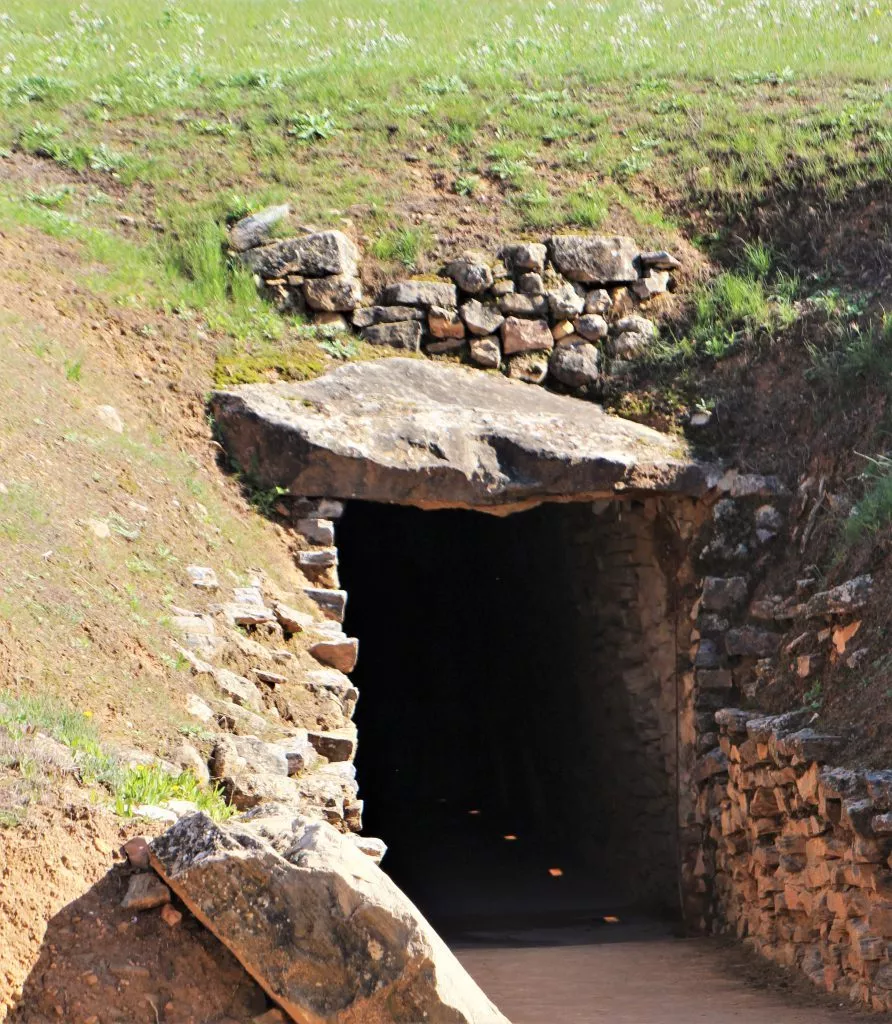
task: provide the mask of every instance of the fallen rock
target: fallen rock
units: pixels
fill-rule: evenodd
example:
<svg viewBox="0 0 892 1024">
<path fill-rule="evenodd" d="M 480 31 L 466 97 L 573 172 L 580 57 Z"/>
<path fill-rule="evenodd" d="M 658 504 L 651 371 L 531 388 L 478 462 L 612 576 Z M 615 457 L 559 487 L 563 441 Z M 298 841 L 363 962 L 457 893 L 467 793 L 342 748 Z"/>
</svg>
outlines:
<svg viewBox="0 0 892 1024">
<path fill-rule="evenodd" d="M 153 873 L 147 872 L 133 875 L 130 879 L 126 893 L 120 904 L 123 909 L 131 911 L 141 911 L 150 910 L 170 902 L 170 889 Z"/>
<path fill-rule="evenodd" d="M 442 282 L 424 281 L 415 281 L 409 280 L 395 283 L 386 287 L 382 295 L 382 304 L 431 308 L 435 306 L 454 309 L 457 305 L 457 291 L 454 284 Z"/>
<path fill-rule="evenodd" d="M 170 752 L 170 760 L 183 770 L 189 771 L 202 783 L 207 783 L 209 779 L 209 772 L 206 760 L 193 745 L 182 738 Z"/>
<path fill-rule="evenodd" d="M 516 384 L 501 377 L 467 368 L 422 360 L 393 358 L 345 364 L 319 379 L 298 383 L 254 384 L 212 394 L 211 408 L 228 452 L 243 465 L 257 465 L 262 487 L 288 486 L 291 491 L 375 501 L 486 507 L 556 494 L 609 496 L 615 487 L 700 494 L 714 477 L 709 468 L 690 459 L 683 440 L 610 415 L 597 405 Z M 541 323 L 543 345 L 553 342 L 547 324 Z"/>
<path fill-rule="evenodd" d="M 361 332 L 362 339 L 371 344 L 388 346 L 409 351 L 419 351 L 423 331 L 422 324 L 416 320 L 390 323 L 383 323 L 364 328 Z"/>
<path fill-rule="evenodd" d="M 362 300 L 362 286 L 357 278 L 344 275 L 333 275 L 326 277 L 306 280 L 302 288 L 308 306 L 314 310 L 333 312 L 348 312 L 354 310 Z"/>
<path fill-rule="evenodd" d="M 539 320 L 527 320 L 509 316 L 502 326 L 502 349 L 507 356 L 523 352 L 538 351 L 549 351 L 553 348 L 554 342 L 547 322 Z"/>
<path fill-rule="evenodd" d="M 296 821 L 277 850 L 259 822 L 241 821 L 220 825 L 199 814 L 182 820 L 152 843 L 152 864 L 189 908 L 229 949 L 279 1006 L 296 1021 L 324 1024 L 414 1024 L 424 1021 L 458 1024 L 508 1024 L 420 914 L 373 861 L 350 840 L 325 824 Z"/>
<path fill-rule="evenodd" d="M 266 279 L 280 278 L 287 274 L 295 274 L 307 277 L 321 277 L 332 275 L 356 276 L 359 253 L 353 242 L 340 231 L 324 231 L 281 241 L 248 250 L 242 254 L 242 260 L 257 274 Z"/>
<path fill-rule="evenodd" d="M 315 517 L 297 519 L 295 523 L 295 530 L 312 544 L 330 547 L 335 543 L 335 527 L 332 520 Z"/>
<path fill-rule="evenodd" d="M 591 344 L 585 341 L 572 344 L 559 344 L 552 353 L 548 365 L 548 370 L 551 376 L 564 385 L 571 388 L 587 387 L 597 382 L 599 375 L 599 351 Z"/>
<path fill-rule="evenodd" d="M 149 868 L 149 848 L 148 841 L 143 837 L 134 837 L 123 844 L 122 850 L 132 868 L 144 871 Z"/>
<path fill-rule="evenodd" d="M 571 281 L 588 282 L 600 284 L 629 283 L 637 280 L 639 275 L 635 264 L 638 254 L 638 249 L 633 239 L 620 236 L 611 237 L 593 236 L 555 236 L 548 240 L 549 255 L 557 270 Z"/>
<path fill-rule="evenodd" d="M 269 238 L 273 228 L 291 213 L 291 207 L 287 204 L 283 204 L 265 208 L 236 222 L 229 231 L 229 244 L 231 249 L 240 253 L 261 245 Z"/>
</svg>

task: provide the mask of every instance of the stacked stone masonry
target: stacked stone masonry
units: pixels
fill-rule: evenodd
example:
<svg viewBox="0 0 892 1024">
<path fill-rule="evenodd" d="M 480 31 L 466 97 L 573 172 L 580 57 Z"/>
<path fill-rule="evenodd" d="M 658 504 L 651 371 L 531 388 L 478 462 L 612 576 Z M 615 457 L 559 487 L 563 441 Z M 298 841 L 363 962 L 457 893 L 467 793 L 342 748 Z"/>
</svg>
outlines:
<svg viewBox="0 0 892 1024">
<path fill-rule="evenodd" d="M 617 236 L 555 236 L 543 242 L 519 242 L 503 246 L 496 254 L 468 250 L 444 265 L 437 277 L 394 281 L 372 296 L 366 295 L 359 275 L 360 254 L 354 243 L 339 230 L 315 232 L 270 242 L 270 232 L 289 212 L 287 207 L 274 207 L 239 221 L 230 231 L 230 247 L 254 273 L 259 286 L 284 312 L 299 313 L 329 327 L 357 331 L 366 342 L 431 355 L 455 355 L 483 369 L 502 369 L 508 376 L 534 384 L 548 383 L 561 389 L 594 394 L 603 375 L 623 375 L 652 344 L 658 334 L 654 321 L 641 314 L 674 287 L 673 273 L 681 264 L 666 251 L 642 252 L 631 238 Z"/>
</svg>

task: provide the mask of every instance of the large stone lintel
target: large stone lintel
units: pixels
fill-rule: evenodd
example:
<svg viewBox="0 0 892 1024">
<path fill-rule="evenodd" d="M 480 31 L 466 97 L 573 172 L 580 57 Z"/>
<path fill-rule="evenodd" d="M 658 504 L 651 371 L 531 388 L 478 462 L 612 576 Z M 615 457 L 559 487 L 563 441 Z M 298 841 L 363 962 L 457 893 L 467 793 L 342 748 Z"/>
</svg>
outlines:
<svg viewBox="0 0 892 1024">
<path fill-rule="evenodd" d="M 674 494 L 701 496 L 713 482 L 714 468 L 695 461 L 682 440 L 608 414 L 599 406 L 470 369 L 403 358 L 344 365 L 319 379 L 300 383 L 254 384 L 212 394 L 211 405 L 217 426 L 232 458 L 262 486 L 282 486 L 294 493 L 439 508 L 471 508 L 495 512 L 515 511 L 546 501 L 590 500 L 621 495 Z"/>
</svg>

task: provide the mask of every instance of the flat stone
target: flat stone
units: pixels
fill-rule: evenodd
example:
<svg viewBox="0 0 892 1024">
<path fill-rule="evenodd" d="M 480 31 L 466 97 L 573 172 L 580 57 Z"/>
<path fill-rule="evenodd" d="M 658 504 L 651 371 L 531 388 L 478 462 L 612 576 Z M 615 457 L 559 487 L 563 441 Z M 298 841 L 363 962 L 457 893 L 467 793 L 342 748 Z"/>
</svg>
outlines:
<svg viewBox="0 0 892 1024">
<path fill-rule="evenodd" d="M 274 615 L 287 633 L 298 634 L 313 626 L 315 619 L 311 614 L 300 611 L 282 602 L 273 602 Z"/>
<path fill-rule="evenodd" d="M 219 825 L 199 813 L 176 824 L 152 843 L 152 865 L 196 916 L 225 944 L 253 977 L 292 1019 L 330 1024 L 415 1024 L 425 1021 L 455 1024 L 508 1024 L 418 912 L 380 868 L 348 838 L 326 824 L 295 820 L 292 828 L 273 829 L 265 818 Z M 274 832 L 282 832 L 286 840 L 275 845 Z"/>
<path fill-rule="evenodd" d="M 562 344 L 557 346 L 550 356 L 548 366 L 549 374 L 556 380 L 567 387 L 576 388 L 589 387 L 599 380 L 599 351 L 589 342 L 581 341 L 575 344 Z"/>
<path fill-rule="evenodd" d="M 246 772 L 263 772 L 285 776 L 289 775 L 286 755 L 281 747 L 252 736 L 220 736 L 217 740 L 211 756 L 210 769 L 212 778 L 220 779 Z"/>
<path fill-rule="evenodd" d="M 427 342 L 424 347 L 425 353 L 432 356 L 436 355 L 455 354 L 465 351 L 468 347 L 468 341 L 463 337 L 461 338 L 445 338 Z M 462 323 L 462 329 L 464 332 L 464 326 Z"/>
<path fill-rule="evenodd" d="M 439 339 L 446 339 L 463 340 L 465 336 L 465 325 L 456 311 L 434 306 L 428 311 L 428 328 L 433 337 Z"/>
<path fill-rule="evenodd" d="M 255 465 L 261 487 L 286 486 L 294 493 L 327 494 L 333 497 L 433 506 L 492 507 L 555 495 L 607 497 L 615 491 L 704 493 L 714 477 L 711 467 L 693 462 L 682 440 L 608 414 L 598 405 L 522 386 L 505 378 L 463 367 L 422 360 L 394 358 L 346 364 L 313 381 L 247 385 L 211 395 L 211 409 L 229 454 L 242 465 Z M 550 344 L 551 331 L 542 324 Z"/>
<path fill-rule="evenodd" d="M 489 337 L 475 337 L 470 340 L 470 359 L 476 365 L 482 368 L 498 369 L 501 362 L 501 349 L 497 336 Z"/>
<path fill-rule="evenodd" d="M 326 547 L 324 548 L 298 552 L 296 556 L 297 564 L 303 569 L 317 570 L 331 568 L 338 566 L 338 552 L 336 547 Z"/>
<path fill-rule="evenodd" d="M 319 606 L 327 617 L 339 622 L 343 622 L 346 607 L 347 595 L 344 590 L 332 590 L 321 588 L 305 588 L 304 592 L 307 597 Z"/>
<path fill-rule="evenodd" d="M 273 228 L 290 214 L 292 208 L 287 204 L 283 204 L 265 208 L 239 220 L 229 229 L 229 247 L 239 253 L 261 245 L 269 238 Z"/>
<path fill-rule="evenodd" d="M 359 253 L 353 242 L 340 231 L 324 231 L 281 241 L 248 250 L 242 254 L 242 259 L 252 271 L 264 278 L 278 278 L 290 273 L 308 277 L 321 277 L 332 275 L 356 276 Z"/>
<path fill-rule="evenodd" d="M 130 911 L 144 911 L 154 909 L 168 903 L 171 897 L 170 890 L 154 873 L 146 872 L 131 876 L 126 893 L 120 904 L 122 909 Z"/>
<path fill-rule="evenodd" d="M 665 250 L 658 251 L 647 251 L 639 254 L 639 262 L 643 268 L 653 268 L 658 270 L 669 271 L 677 269 L 681 267 L 681 262 Z"/>
<path fill-rule="evenodd" d="M 467 252 L 459 259 L 451 262 L 445 267 L 445 272 L 460 290 L 468 294 L 479 294 L 493 285 L 493 274 L 484 254 Z"/>
<path fill-rule="evenodd" d="M 362 302 L 362 284 L 357 278 L 344 275 L 334 275 L 326 277 L 306 280 L 302 288 L 309 309 L 333 312 L 348 312 L 353 310 Z"/>
<path fill-rule="evenodd" d="M 345 636 L 339 639 L 326 639 L 315 642 L 308 649 L 309 653 L 319 662 L 345 673 L 350 673 L 355 668 L 358 656 L 359 641 L 355 638 Z"/>
<path fill-rule="evenodd" d="M 549 311 L 548 300 L 544 295 L 534 296 L 510 293 L 503 296 L 499 299 L 499 308 L 503 315 L 528 319 L 543 318 L 547 316 Z"/>
<path fill-rule="evenodd" d="M 401 322 L 424 319 L 425 313 L 423 309 L 409 306 L 385 306 L 378 305 L 354 310 L 351 323 L 358 329 L 380 324 Z"/>
<path fill-rule="evenodd" d="M 493 334 L 499 330 L 504 322 L 504 318 L 497 308 L 483 304 L 477 300 L 470 300 L 462 305 L 459 310 L 459 314 L 470 332 L 478 336 L 485 336 Z"/>
<path fill-rule="evenodd" d="M 602 284 L 619 283 L 629 283 L 639 279 L 636 264 L 639 249 L 632 238 L 618 236 L 610 237 L 596 236 L 554 236 L 548 240 L 549 256 L 559 272 L 572 281 Z"/>
<path fill-rule="evenodd" d="M 190 581 L 193 586 L 199 589 L 212 592 L 217 590 L 219 586 L 219 582 L 216 574 L 212 568 L 192 565 L 185 568 Z"/>
<path fill-rule="evenodd" d="M 331 547 L 335 540 L 335 529 L 334 524 L 331 520 L 319 518 L 306 518 L 295 521 L 295 530 L 311 543 L 325 547 Z"/>
<path fill-rule="evenodd" d="M 376 345 L 383 345 L 415 352 L 419 350 L 423 331 L 422 324 L 417 320 L 388 323 L 383 323 L 364 328 L 361 332 L 361 338 L 368 343 Z"/>
<path fill-rule="evenodd" d="M 421 307 L 429 308 L 435 306 L 454 309 L 457 305 L 457 292 L 455 284 L 422 280 L 410 280 L 395 283 L 386 287 L 382 294 L 382 304 Z"/>
<path fill-rule="evenodd" d="M 593 342 L 600 340 L 606 337 L 608 333 L 608 326 L 607 322 L 602 315 L 594 313 L 586 313 L 576 318 L 574 326 L 577 333 L 583 338 L 588 341 Z"/>
<path fill-rule="evenodd" d="M 515 274 L 522 272 L 533 272 L 542 274 L 547 256 L 547 247 L 541 243 L 515 243 L 504 246 L 500 251 L 499 255 L 509 274 Z"/>
<path fill-rule="evenodd" d="M 873 576 L 866 574 L 852 579 L 829 590 L 814 594 L 806 604 L 805 613 L 809 617 L 846 614 L 864 608 L 869 602 L 873 594 Z"/>
<path fill-rule="evenodd" d="M 526 320 L 514 317 L 507 317 L 502 327 L 502 349 L 507 356 L 523 352 L 536 351 L 550 351 L 553 347 L 554 341 L 547 323 L 540 320 Z"/>
<path fill-rule="evenodd" d="M 332 762 L 343 762 L 352 760 L 356 749 L 356 739 L 355 734 L 345 734 L 330 732 L 318 732 L 310 730 L 308 734 L 308 741 L 318 753 Z"/>
</svg>

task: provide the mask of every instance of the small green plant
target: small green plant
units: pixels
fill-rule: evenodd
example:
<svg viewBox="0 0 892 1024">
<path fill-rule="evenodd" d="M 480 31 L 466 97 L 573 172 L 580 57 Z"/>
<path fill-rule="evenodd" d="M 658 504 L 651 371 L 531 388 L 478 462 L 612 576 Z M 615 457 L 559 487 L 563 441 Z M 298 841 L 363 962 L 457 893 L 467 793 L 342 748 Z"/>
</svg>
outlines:
<svg viewBox="0 0 892 1024">
<path fill-rule="evenodd" d="M 26 201 L 48 209 L 59 209 L 65 206 L 74 192 L 74 187 L 67 185 L 58 188 L 27 192 L 24 197 Z"/>
<path fill-rule="evenodd" d="M 430 234 L 425 228 L 414 228 L 406 226 L 385 231 L 372 241 L 371 248 L 373 255 L 383 262 L 398 262 L 409 269 L 417 267 L 422 256 L 430 244 Z"/>
<path fill-rule="evenodd" d="M 569 222 L 591 229 L 595 229 L 601 226 L 608 216 L 609 208 L 606 198 L 591 185 L 587 185 L 580 188 L 570 194 L 566 200 L 567 218 Z"/>
<path fill-rule="evenodd" d="M 773 250 L 764 243 L 757 241 L 755 242 L 748 242 L 744 244 L 741 257 L 741 266 L 744 273 L 758 280 L 766 279 L 771 273 L 774 268 L 776 260 Z"/>
<path fill-rule="evenodd" d="M 68 381 L 75 383 L 79 383 L 82 379 L 83 367 L 83 362 L 82 358 L 75 358 L 77 359 L 65 361 L 65 376 Z"/>
<path fill-rule="evenodd" d="M 275 505 L 282 496 L 288 493 L 287 488 L 277 486 L 267 489 L 262 489 L 253 487 L 243 479 L 248 493 L 248 499 L 251 505 L 265 517 L 270 517 L 273 513 Z"/>
<path fill-rule="evenodd" d="M 823 702 L 822 688 L 822 682 L 818 680 L 805 692 L 804 697 L 807 706 L 816 711 L 820 710 Z"/>
<path fill-rule="evenodd" d="M 356 341 L 349 337 L 345 338 L 331 337 L 323 340 L 319 342 L 319 347 L 333 358 L 346 361 L 356 357 L 359 353 L 359 347 Z"/>
<path fill-rule="evenodd" d="M 480 182 L 480 177 L 474 174 L 458 175 L 453 184 L 453 190 L 458 195 L 470 197 L 474 195 L 479 188 Z"/>
<path fill-rule="evenodd" d="M 178 799 L 192 802 L 202 811 L 215 820 L 224 821 L 236 813 L 235 809 L 228 803 L 222 790 L 217 786 L 203 786 L 192 772 L 186 771 L 176 775 L 155 764 L 134 766 L 127 769 L 115 790 L 115 810 L 121 816 L 132 816 L 140 805 L 160 805 L 169 800 Z"/>
<path fill-rule="evenodd" d="M 286 121 L 285 130 L 287 135 L 305 142 L 310 142 L 332 138 L 338 131 L 336 123 L 329 110 L 325 109 L 317 112 L 301 112 Z"/>
</svg>

